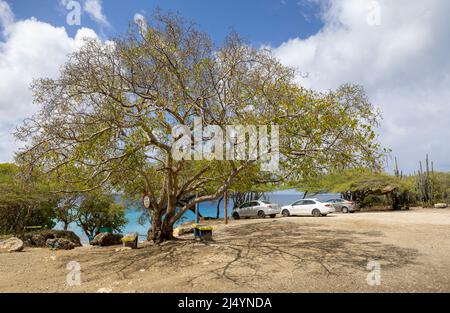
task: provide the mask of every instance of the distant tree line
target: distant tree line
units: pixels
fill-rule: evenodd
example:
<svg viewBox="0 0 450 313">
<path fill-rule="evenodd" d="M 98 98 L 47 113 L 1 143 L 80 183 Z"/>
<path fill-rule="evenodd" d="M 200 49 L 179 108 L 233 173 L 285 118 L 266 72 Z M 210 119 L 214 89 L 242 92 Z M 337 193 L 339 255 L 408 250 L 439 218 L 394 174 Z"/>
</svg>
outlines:
<svg viewBox="0 0 450 313">
<path fill-rule="evenodd" d="M 419 170 L 412 174 L 406 175 L 399 170 L 397 160 L 395 160 L 395 167 L 393 176 L 387 173 L 374 171 L 362 168 L 349 169 L 321 175 L 304 178 L 300 182 L 292 184 L 293 187 L 302 190 L 308 190 L 313 193 L 326 192 L 334 192 L 341 193 L 342 198 L 356 201 L 360 207 L 366 207 L 389 206 L 393 209 L 407 208 L 411 206 L 417 206 L 430 207 L 439 202 L 450 203 L 450 173 L 446 172 L 438 172 L 434 171 L 432 161 L 430 166 L 428 155 L 425 160 L 425 169 L 422 168 L 422 162 L 419 162 Z"/>
<path fill-rule="evenodd" d="M 0 164 L 0 234 L 19 234 L 30 230 L 54 228 L 57 223 L 61 223 L 62 229 L 67 230 L 70 224 L 75 223 L 91 238 L 97 233 L 101 227 L 107 227 L 119 232 L 126 221 L 124 210 L 125 206 L 116 200 L 113 194 L 102 191 L 98 191 L 86 193 L 56 193 L 51 190 L 56 188 L 54 184 L 39 178 L 25 182 L 21 179 L 19 167 L 13 164 Z"/>
</svg>

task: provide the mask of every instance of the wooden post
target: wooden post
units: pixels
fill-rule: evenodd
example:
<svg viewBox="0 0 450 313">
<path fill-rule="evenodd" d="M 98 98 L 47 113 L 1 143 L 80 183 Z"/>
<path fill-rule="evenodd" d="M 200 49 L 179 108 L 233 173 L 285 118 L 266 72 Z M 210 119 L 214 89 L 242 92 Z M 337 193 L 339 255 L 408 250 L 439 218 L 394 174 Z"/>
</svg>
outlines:
<svg viewBox="0 0 450 313">
<path fill-rule="evenodd" d="M 198 224 L 200 220 L 199 217 L 199 203 L 196 203 L 195 206 L 195 223 Z M 198 197 L 198 194 L 195 196 Z"/>
<path fill-rule="evenodd" d="M 227 191 L 225 191 L 224 194 L 224 220 L 226 225 L 228 222 L 228 209 L 227 211 L 228 202 Z"/>
</svg>

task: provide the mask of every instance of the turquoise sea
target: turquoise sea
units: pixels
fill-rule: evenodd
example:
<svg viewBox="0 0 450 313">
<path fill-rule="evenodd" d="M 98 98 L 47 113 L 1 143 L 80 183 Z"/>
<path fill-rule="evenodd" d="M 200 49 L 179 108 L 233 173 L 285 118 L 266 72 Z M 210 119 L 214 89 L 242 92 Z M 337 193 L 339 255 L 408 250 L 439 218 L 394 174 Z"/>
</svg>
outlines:
<svg viewBox="0 0 450 313">
<path fill-rule="evenodd" d="M 132 208 L 126 210 L 126 217 L 128 222 L 122 230 L 123 233 L 134 232 L 138 232 L 139 234 L 140 240 L 146 240 L 148 230 L 150 226 L 150 221 L 148 218 L 143 225 L 139 224 L 139 218 L 142 214 L 144 209 Z M 290 204 L 299 199 L 303 198 L 303 192 L 299 192 L 295 190 L 285 190 L 281 191 L 266 193 L 266 199 L 272 202 L 282 205 Z M 215 217 L 216 213 L 217 201 L 213 201 L 209 202 L 200 203 L 199 210 L 202 216 Z M 80 228 L 74 223 L 69 226 L 69 230 L 74 231 L 81 239 L 82 243 L 88 243 L 88 238 Z M 307 197 L 312 197 L 321 200 L 326 200 L 341 196 L 338 194 L 329 193 L 325 194 L 320 194 L 314 195 L 308 194 Z M 178 223 L 182 223 L 188 221 L 194 221 L 196 215 L 189 210 Z M 229 200 L 228 207 L 228 215 L 231 216 L 231 211 L 233 207 L 233 203 Z M 220 205 L 220 217 L 223 218 L 223 200 Z M 55 228 L 61 229 L 61 225 L 57 225 Z"/>
</svg>

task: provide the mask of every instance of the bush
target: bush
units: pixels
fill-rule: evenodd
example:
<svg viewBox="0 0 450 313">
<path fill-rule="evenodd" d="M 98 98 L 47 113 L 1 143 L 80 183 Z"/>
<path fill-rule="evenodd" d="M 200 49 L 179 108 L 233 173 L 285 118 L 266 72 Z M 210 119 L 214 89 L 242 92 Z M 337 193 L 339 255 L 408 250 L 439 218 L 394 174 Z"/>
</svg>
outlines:
<svg viewBox="0 0 450 313">
<path fill-rule="evenodd" d="M 38 231 L 29 232 L 19 236 L 19 238 L 23 240 L 24 244 L 28 246 L 39 247 L 46 247 L 46 241 L 49 239 L 54 239 L 61 238 L 66 239 L 73 243 L 76 246 L 81 246 L 81 242 L 79 237 L 75 233 L 71 231 L 61 230 L 42 230 Z"/>
<path fill-rule="evenodd" d="M 385 196 L 381 196 L 369 195 L 365 197 L 364 197 L 362 201 L 359 204 L 361 208 L 370 208 L 384 206 L 390 205 L 389 204 Z"/>
<path fill-rule="evenodd" d="M 0 234 L 16 234 L 24 232 L 25 226 L 40 226 L 44 228 L 52 228 L 54 225 L 54 208 L 58 198 L 49 192 L 46 185 L 38 182 L 34 184 L 21 182 L 17 177 L 18 171 L 18 167 L 13 164 L 0 164 Z"/>
</svg>

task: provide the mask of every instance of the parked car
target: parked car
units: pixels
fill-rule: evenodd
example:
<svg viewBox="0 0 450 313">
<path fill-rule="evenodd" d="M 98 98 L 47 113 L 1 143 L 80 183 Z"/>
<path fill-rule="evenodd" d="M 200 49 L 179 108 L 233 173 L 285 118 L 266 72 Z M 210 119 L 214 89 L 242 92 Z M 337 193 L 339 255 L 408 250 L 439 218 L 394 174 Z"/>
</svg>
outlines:
<svg viewBox="0 0 450 313">
<path fill-rule="evenodd" d="M 289 205 L 281 207 L 281 214 L 285 217 L 292 215 L 306 215 L 310 216 L 311 215 L 317 217 L 322 216 L 326 216 L 327 214 L 335 212 L 335 210 L 332 204 L 322 202 L 316 199 L 303 199 L 295 202 Z"/>
<path fill-rule="evenodd" d="M 235 219 L 255 217 L 264 218 L 267 216 L 273 218 L 281 212 L 279 204 L 272 203 L 267 201 L 259 200 L 255 200 L 244 203 L 238 207 L 233 210 L 232 217 Z"/>
<path fill-rule="evenodd" d="M 355 202 L 343 199 L 339 199 L 335 198 L 337 199 L 331 199 L 325 202 L 330 203 L 331 203 L 337 212 L 347 213 L 351 212 L 352 213 L 356 211 L 357 210 Z"/>
</svg>

